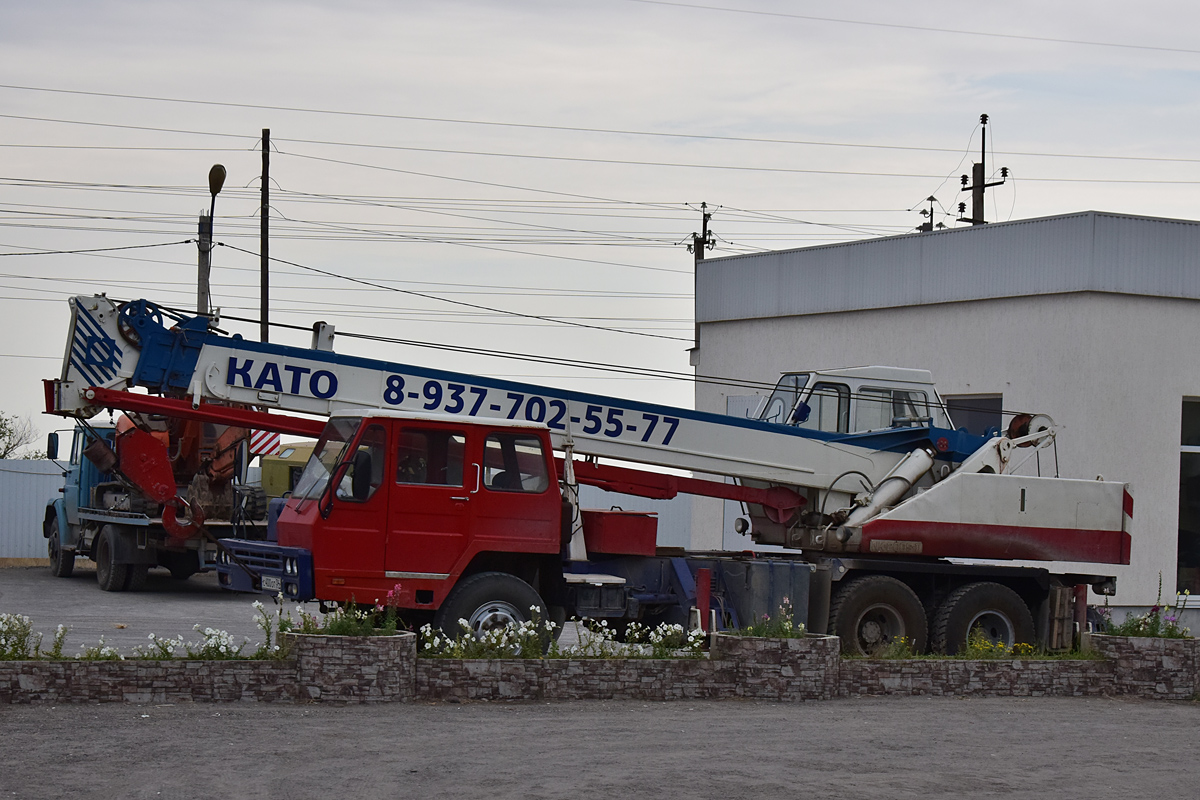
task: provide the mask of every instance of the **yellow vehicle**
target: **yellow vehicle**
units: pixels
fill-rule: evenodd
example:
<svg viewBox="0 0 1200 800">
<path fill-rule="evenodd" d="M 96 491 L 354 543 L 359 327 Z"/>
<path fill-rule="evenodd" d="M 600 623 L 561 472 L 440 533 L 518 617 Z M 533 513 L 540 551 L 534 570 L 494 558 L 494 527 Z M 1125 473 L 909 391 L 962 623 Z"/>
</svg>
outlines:
<svg viewBox="0 0 1200 800">
<path fill-rule="evenodd" d="M 314 447 L 312 443 L 306 444 L 284 444 L 278 455 L 261 457 L 261 485 L 268 498 L 282 497 L 293 490 Z"/>
</svg>

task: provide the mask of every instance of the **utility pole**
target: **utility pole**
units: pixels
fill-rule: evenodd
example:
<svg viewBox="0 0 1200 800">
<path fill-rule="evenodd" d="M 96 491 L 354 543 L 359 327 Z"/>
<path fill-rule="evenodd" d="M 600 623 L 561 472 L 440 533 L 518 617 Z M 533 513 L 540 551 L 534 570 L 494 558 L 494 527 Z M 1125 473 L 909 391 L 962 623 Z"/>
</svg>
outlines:
<svg viewBox="0 0 1200 800">
<path fill-rule="evenodd" d="M 706 248 L 710 250 L 715 247 L 715 239 L 708 226 L 712 215 L 707 209 L 707 202 L 702 202 L 700 206 L 702 214 L 702 228 L 701 233 L 692 233 L 692 241 L 688 246 L 688 251 L 694 253 L 694 259 L 697 266 L 704 258 L 704 252 Z"/>
<path fill-rule="evenodd" d="M 982 127 L 981 136 L 981 161 L 973 164 L 971 180 L 971 185 L 968 185 L 968 176 L 964 174 L 960 177 L 963 190 L 969 189 L 972 193 L 972 214 L 970 218 L 964 218 L 966 205 L 961 201 L 958 206 L 960 215 L 958 222 L 969 222 L 973 225 L 987 224 L 985 217 L 985 189 L 1003 184 L 1008 175 L 1008 167 L 1001 167 L 1001 181 L 990 183 L 986 183 L 986 133 L 988 121 L 988 114 L 981 114 L 980 121 Z"/>
<path fill-rule="evenodd" d="M 260 340 L 266 343 L 269 339 L 269 174 L 270 129 L 262 129 L 262 165 L 260 219 Z"/>
<path fill-rule="evenodd" d="M 207 315 L 211 312 L 210 297 L 211 254 L 213 247 L 213 221 L 215 213 L 215 199 L 223 186 L 226 176 L 226 170 L 222 165 L 216 164 L 210 170 L 208 178 L 211 197 L 210 211 L 207 216 L 202 212 L 199 218 L 198 235 L 198 271 L 197 294 L 197 314 Z"/>
</svg>

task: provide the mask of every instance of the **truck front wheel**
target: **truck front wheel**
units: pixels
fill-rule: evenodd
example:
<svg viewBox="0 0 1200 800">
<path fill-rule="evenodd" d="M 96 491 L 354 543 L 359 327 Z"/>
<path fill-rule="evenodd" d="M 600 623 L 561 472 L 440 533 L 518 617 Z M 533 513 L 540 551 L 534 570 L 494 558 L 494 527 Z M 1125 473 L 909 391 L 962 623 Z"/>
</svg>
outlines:
<svg viewBox="0 0 1200 800">
<path fill-rule="evenodd" d="M 915 653 L 923 653 L 926 647 L 928 626 L 924 609 L 918 597 L 910 587 L 895 578 L 881 575 L 871 575 L 851 580 L 838 590 L 830 604 L 829 631 L 840 637 L 843 654 L 870 657 L 903 639 Z"/>
<path fill-rule="evenodd" d="M 1009 587 L 993 582 L 977 582 L 960 587 L 951 593 L 941 605 L 934 619 L 933 634 L 933 646 L 936 652 L 954 655 L 964 648 L 972 631 L 978 629 L 988 643 L 1010 648 L 1017 643 L 1031 643 L 1034 638 L 1034 624 L 1031 612 L 1019 595 Z"/>
<path fill-rule="evenodd" d="M 545 605 L 539 595 L 529 584 L 510 574 L 498 572 L 482 572 L 463 579 L 451 592 L 435 615 L 433 625 L 448 636 L 455 637 L 465 632 L 459 620 L 465 620 L 469 628 L 477 637 L 489 630 L 528 621 L 535 617 L 546 619 Z"/>
<path fill-rule="evenodd" d="M 100 588 L 105 591 L 115 592 L 124 590 L 126 585 L 128 565 L 115 562 L 115 541 L 116 533 L 111 526 L 104 526 L 99 533 L 94 549 L 94 559 L 96 563 L 97 580 Z"/>
<path fill-rule="evenodd" d="M 72 575 L 75 559 L 74 551 L 67 552 L 62 549 L 59 525 L 57 518 L 51 520 L 47 546 L 51 573 L 56 577 L 66 578 Z"/>
</svg>

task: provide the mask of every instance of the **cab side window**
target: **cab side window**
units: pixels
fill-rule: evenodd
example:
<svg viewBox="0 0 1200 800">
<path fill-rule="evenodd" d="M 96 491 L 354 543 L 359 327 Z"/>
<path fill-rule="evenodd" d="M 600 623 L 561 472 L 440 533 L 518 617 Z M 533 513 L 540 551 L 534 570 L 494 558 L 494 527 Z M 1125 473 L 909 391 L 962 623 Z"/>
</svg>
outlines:
<svg viewBox="0 0 1200 800">
<path fill-rule="evenodd" d="M 896 427 L 908 427 L 928 421 L 929 414 L 927 398 L 924 392 L 910 390 L 862 388 L 859 393 L 856 406 L 855 423 L 855 431 L 881 430 Z"/>
<path fill-rule="evenodd" d="M 849 431 L 850 392 L 847 385 L 819 381 L 805 401 L 808 408 L 808 418 L 801 422 L 796 422 L 799 428 L 835 433 L 840 432 L 844 433 Z"/>
<path fill-rule="evenodd" d="M 419 429 L 405 428 L 400 434 L 397 463 L 396 483 L 450 486 L 462 486 L 465 445 L 465 436 L 460 433 L 431 429 Z"/>
<path fill-rule="evenodd" d="M 360 440 L 354 453 L 349 458 L 350 465 L 337 488 L 337 497 L 342 500 L 353 502 L 364 502 L 369 501 L 381 484 L 384 471 L 387 449 L 387 437 L 384 428 L 379 425 L 370 425 Z"/>
<path fill-rule="evenodd" d="M 537 493 L 544 492 L 550 484 L 544 452 L 540 438 L 519 434 L 495 433 L 487 437 L 484 447 L 483 481 L 488 490 Z"/>
</svg>

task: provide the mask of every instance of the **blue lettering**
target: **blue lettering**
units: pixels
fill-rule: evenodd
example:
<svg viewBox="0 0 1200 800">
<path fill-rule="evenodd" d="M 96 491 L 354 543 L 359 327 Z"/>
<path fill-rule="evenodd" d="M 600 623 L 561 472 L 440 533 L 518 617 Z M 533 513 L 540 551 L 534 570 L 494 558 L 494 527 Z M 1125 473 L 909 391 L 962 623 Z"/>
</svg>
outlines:
<svg viewBox="0 0 1200 800">
<path fill-rule="evenodd" d="M 252 359 L 246 359 L 245 364 L 240 368 L 237 367 L 237 357 L 230 357 L 227 378 L 227 385 L 236 385 L 236 378 L 240 375 L 243 379 L 243 386 L 250 388 L 252 384 L 249 372 L 254 362 Z"/>
<path fill-rule="evenodd" d="M 272 362 L 266 362 L 263 367 L 254 388 L 261 389 L 268 387 L 268 386 L 277 392 L 283 392 L 278 365 Z"/>
<path fill-rule="evenodd" d="M 326 370 L 318 370 L 313 373 L 309 381 L 309 387 L 311 394 L 320 399 L 327 399 L 331 397 L 336 393 L 338 384 L 336 376 L 333 373 Z M 320 388 L 320 383 L 323 378 L 327 381 L 326 387 L 323 392 Z"/>
<path fill-rule="evenodd" d="M 289 365 L 285 365 L 283 369 L 292 375 L 290 394 L 299 395 L 301 391 L 301 380 L 302 376 L 310 372 L 310 368 Z"/>
</svg>

